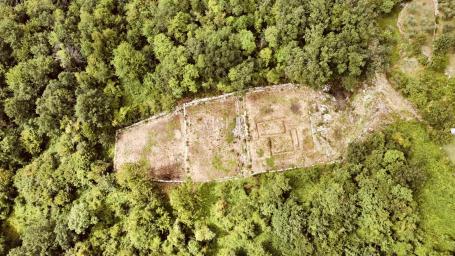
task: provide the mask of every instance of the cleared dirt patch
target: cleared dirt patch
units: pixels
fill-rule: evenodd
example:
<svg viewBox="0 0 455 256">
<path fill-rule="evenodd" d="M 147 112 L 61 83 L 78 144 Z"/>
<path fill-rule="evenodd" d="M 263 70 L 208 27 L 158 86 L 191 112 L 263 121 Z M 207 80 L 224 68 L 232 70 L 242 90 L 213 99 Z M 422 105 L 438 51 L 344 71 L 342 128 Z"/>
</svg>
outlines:
<svg viewBox="0 0 455 256">
<path fill-rule="evenodd" d="M 248 143 L 251 155 L 252 169 L 252 173 L 259 173 L 276 169 L 284 169 L 291 168 L 295 166 L 307 166 L 326 161 L 329 156 L 325 153 L 325 149 L 321 147 L 321 143 L 315 133 L 313 133 L 313 127 L 311 115 L 318 106 L 317 101 L 320 105 L 329 100 L 328 96 L 305 87 L 297 87 L 290 86 L 255 92 L 246 93 L 246 108 L 248 115 L 248 122 L 249 132 L 251 137 Z"/>
<path fill-rule="evenodd" d="M 179 180 L 184 179 L 185 175 L 184 146 L 183 128 L 184 122 L 183 115 L 183 111 L 179 110 L 171 114 L 153 118 L 132 126 L 117 133 L 117 137 L 115 159 L 115 166 L 118 168 L 127 163 L 137 163 L 145 165 L 150 171 L 150 174 L 153 178 L 161 180 Z"/>
<path fill-rule="evenodd" d="M 425 68 L 418 62 L 417 58 L 413 57 L 403 57 L 398 61 L 397 65 L 398 64 L 401 71 L 408 74 L 416 74 L 423 70 Z"/>
<path fill-rule="evenodd" d="M 217 99 L 186 107 L 188 148 L 188 155 L 189 171 L 191 176 L 194 181 L 206 181 L 239 175 L 243 164 L 242 156 L 243 154 L 242 150 L 244 147 L 243 142 L 236 132 L 238 120 L 241 116 L 240 111 L 240 104 L 237 97 L 228 97 Z"/>
</svg>

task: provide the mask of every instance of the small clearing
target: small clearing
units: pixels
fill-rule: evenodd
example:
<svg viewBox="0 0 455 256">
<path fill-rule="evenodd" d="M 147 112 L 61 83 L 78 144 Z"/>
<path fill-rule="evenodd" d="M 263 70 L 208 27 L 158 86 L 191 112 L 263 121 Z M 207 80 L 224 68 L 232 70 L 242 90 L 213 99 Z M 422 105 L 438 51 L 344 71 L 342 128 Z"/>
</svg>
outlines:
<svg viewBox="0 0 455 256">
<path fill-rule="evenodd" d="M 425 43 L 431 47 L 432 40 L 436 29 L 436 21 L 434 1 L 430 0 L 415 0 L 406 4 L 400 13 L 397 24 L 400 32 L 405 37 L 410 40 L 415 40 L 419 37 L 423 37 L 425 39 Z"/>
<path fill-rule="evenodd" d="M 422 70 L 423 66 L 419 63 L 418 59 L 414 56 L 416 50 L 411 50 L 411 54 L 408 49 L 411 45 L 417 45 L 421 48 L 417 51 L 425 57 L 431 59 L 433 52 L 432 46 L 434 37 L 437 29 L 436 18 L 436 13 L 435 2 L 431 0 L 415 0 L 405 4 L 398 17 L 397 24 L 398 29 L 405 43 L 406 47 L 400 50 L 400 59 L 397 63 L 401 71 L 406 73 L 415 74 Z"/>
</svg>

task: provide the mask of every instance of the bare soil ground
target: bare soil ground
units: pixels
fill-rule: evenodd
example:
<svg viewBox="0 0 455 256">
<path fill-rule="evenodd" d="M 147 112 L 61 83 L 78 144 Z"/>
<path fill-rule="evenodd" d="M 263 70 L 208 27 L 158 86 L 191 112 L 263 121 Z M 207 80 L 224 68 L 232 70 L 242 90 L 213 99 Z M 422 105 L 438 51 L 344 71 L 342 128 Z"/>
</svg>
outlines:
<svg viewBox="0 0 455 256">
<path fill-rule="evenodd" d="M 228 98 L 217 99 L 186 107 L 187 122 L 188 154 L 189 171 L 191 178 L 195 181 L 206 181 L 239 175 L 243 165 L 242 158 L 244 145 L 242 140 L 234 134 L 236 126 L 236 121 L 241 115 L 240 105 L 237 97 L 226 97 Z"/>
<path fill-rule="evenodd" d="M 150 174 L 153 178 L 163 180 L 182 180 L 186 176 L 185 171 L 184 150 L 183 123 L 184 125 L 183 111 L 179 110 L 171 114 L 152 119 L 119 131 L 117 135 L 115 158 L 115 166 L 118 168 L 127 163 L 138 163 L 146 165 L 150 172 Z"/>
<path fill-rule="evenodd" d="M 337 126 L 336 130 L 340 130 L 344 135 L 344 140 L 340 140 L 341 143 L 348 143 L 354 140 L 358 137 L 377 129 L 384 125 L 392 122 L 397 117 L 405 120 L 416 119 L 420 118 L 414 107 L 397 92 L 393 88 L 384 74 L 378 74 L 372 82 L 372 85 L 365 84 L 354 96 L 350 101 L 349 108 L 338 116 L 337 120 L 333 123 Z M 345 149 L 349 144 L 344 144 Z"/>
<path fill-rule="evenodd" d="M 256 92 L 251 92 L 246 94 L 246 108 L 248 115 L 248 124 L 250 136 L 248 143 L 251 156 L 253 173 L 259 173 L 276 169 L 284 169 L 291 168 L 295 166 L 308 166 L 326 161 L 329 156 L 325 151 L 313 130 L 312 115 L 316 109 L 330 99 L 327 94 L 319 93 L 306 87 L 294 87 L 290 86 L 289 88 L 284 87 L 268 90 Z"/>
<path fill-rule="evenodd" d="M 341 159 L 349 143 L 360 138 L 365 134 L 393 121 L 396 117 L 404 119 L 418 118 L 411 105 L 392 88 L 384 75 L 378 75 L 370 84 L 366 84 L 351 98 L 336 98 L 331 95 L 307 87 L 288 84 L 254 89 L 247 92 L 244 96 L 229 95 L 198 100 L 184 104 L 181 109 L 173 113 L 150 119 L 119 131 L 117 135 L 115 166 L 118 171 L 126 163 L 145 163 L 153 179 L 165 182 L 179 182 L 189 178 L 197 182 L 229 179 L 235 177 L 247 176 L 270 171 L 281 171 L 297 167 L 305 167 L 317 164 L 333 162 Z"/>
<path fill-rule="evenodd" d="M 397 64 L 402 72 L 409 74 L 416 74 L 423 70 L 425 68 L 418 62 L 417 58 L 413 57 L 403 57 L 405 56 L 401 57 Z"/>
</svg>

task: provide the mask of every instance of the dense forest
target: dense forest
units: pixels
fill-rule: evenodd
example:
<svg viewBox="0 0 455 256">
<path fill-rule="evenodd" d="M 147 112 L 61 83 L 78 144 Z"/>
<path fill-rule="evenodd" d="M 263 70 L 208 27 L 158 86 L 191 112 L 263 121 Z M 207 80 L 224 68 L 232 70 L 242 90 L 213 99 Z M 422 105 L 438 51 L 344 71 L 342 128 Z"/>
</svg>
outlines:
<svg viewBox="0 0 455 256">
<path fill-rule="evenodd" d="M 318 89 L 326 85 L 353 92 L 361 82 L 376 71 L 390 67 L 395 39 L 392 32 L 381 26 L 380 20 L 398 7 L 400 0 L 266 0 L 189 0 L 185 1 L 109 0 L 0 0 L 0 255 L 411 255 L 450 255 L 455 253 L 455 179 L 453 168 L 438 145 L 450 139 L 442 134 L 455 120 L 450 114 L 455 111 L 455 81 L 440 74 L 440 68 L 431 68 L 420 77 L 411 79 L 398 72 L 390 72 L 396 85 L 423 113 L 424 123 L 397 123 L 351 146 L 343 163 L 222 183 L 194 184 L 189 182 L 175 187 L 161 186 L 150 181 L 138 165 L 117 173 L 113 171 L 112 162 L 115 130 L 163 110 L 169 110 L 181 101 L 202 95 L 236 91 L 249 87 L 288 82 L 302 83 Z M 441 56 L 449 52 L 448 37 L 442 37 Z M 447 10 L 453 9 L 452 0 L 440 1 Z M 446 10 L 447 19 L 454 16 Z"/>
</svg>

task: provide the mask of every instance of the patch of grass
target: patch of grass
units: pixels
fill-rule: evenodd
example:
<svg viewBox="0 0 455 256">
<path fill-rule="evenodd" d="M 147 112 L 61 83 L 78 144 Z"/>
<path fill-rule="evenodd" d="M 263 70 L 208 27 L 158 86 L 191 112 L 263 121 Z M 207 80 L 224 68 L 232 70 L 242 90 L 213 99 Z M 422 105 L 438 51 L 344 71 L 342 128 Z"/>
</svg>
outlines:
<svg viewBox="0 0 455 256">
<path fill-rule="evenodd" d="M 152 147 L 156 145 L 155 134 L 154 132 L 149 132 L 148 136 L 148 140 L 143 152 L 146 153 L 150 153 L 152 149 Z"/>
<path fill-rule="evenodd" d="M 148 167 L 150 164 L 148 158 L 152 150 L 153 146 L 155 146 L 156 145 L 155 134 L 154 132 L 149 132 L 147 142 L 142 152 L 141 151 L 140 159 L 138 164 L 143 167 Z"/>
<path fill-rule="evenodd" d="M 260 108 L 260 111 L 261 115 L 265 115 L 268 114 L 273 113 L 273 109 L 272 109 L 271 105 L 266 105 L 268 106 L 264 106 Z"/>
<path fill-rule="evenodd" d="M 214 168 L 218 171 L 225 173 L 227 173 L 232 170 L 236 168 L 237 164 L 237 161 L 233 159 L 227 160 L 228 161 L 223 161 L 222 157 L 220 155 L 216 154 L 212 159 L 211 163 Z"/>
<path fill-rule="evenodd" d="M 264 151 L 261 147 L 261 149 L 258 149 L 257 152 L 256 152 L 259 157 L 263 157 L 264 155 Z"/>
<path fill-rule="evenodd" d="M 266 165 L 270 168 L 275 168 L 275 160 L 273 156 L 272 157 L 266 158 Z"/>
<path fill-rule="evenodd" d="M 227 143 L 233 143 L 235 139 L 234 134 L 233 132 L 236 127 L 236 118 L 232 118 L 234 119 L 230 121 L 226 130 L 226 138 L 225 138 Z"/>
<path fill-rule="evenodd" d="M 222 171 L 224 171 L 223 163 L 220 156 L 219 155 L 215 155 L 212 159 L 211 163 L 213 167 L 217 170 Z"/>
<path fill-rule="evenodd" d="M 175 134 L 174 135 L 174 130 L 178 129 L 180 125 L 180 120 L 177 118 L 173 118 L 167 123 L 166 127 L 166 131 L 167 139 L 169 139 L 169 140 L 174 138 Z"/>
<path fill-rule="evenodd" d="M 382 31 L 386 31 L 391 34 L 390 35 L 393 42 L 391 51 L 390 60 L 392 65 L 396 63 L 400 60 L 400 49 L 399 44 L 402 39 L 399 30 L 397 26 L 398 17 L 400 12 L 402 8 L 397 6 L 392 11 L 389 15 L 379 20 L 379 25 Z"/>
</svg>

